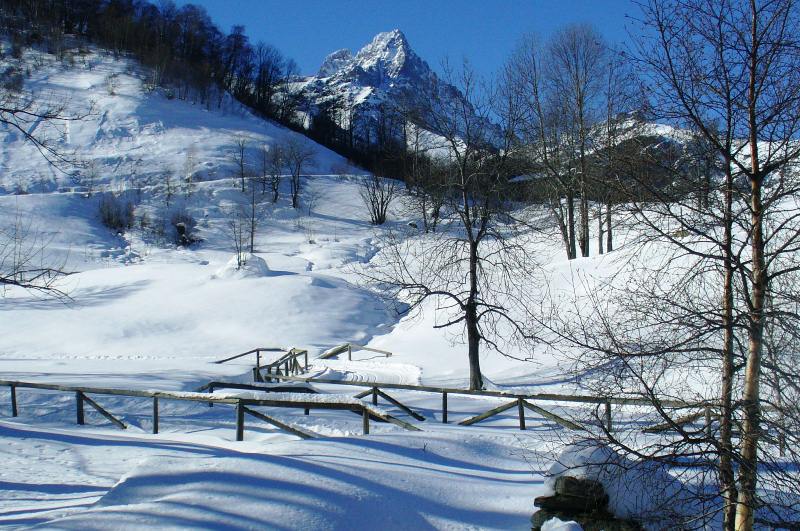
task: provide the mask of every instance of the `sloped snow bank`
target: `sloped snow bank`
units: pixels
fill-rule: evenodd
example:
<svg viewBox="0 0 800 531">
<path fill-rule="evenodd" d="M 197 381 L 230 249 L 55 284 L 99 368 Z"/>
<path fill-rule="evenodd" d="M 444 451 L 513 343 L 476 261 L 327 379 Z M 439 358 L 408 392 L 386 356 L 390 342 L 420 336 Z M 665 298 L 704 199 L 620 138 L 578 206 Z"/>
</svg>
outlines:
<svg viewBox="0 0 800 531">
<path fill-rule="evenodd" d="M 599 441 L 587 440 L 567 446 L 549 469 L 546 485 L 553 495 L 556 477 L 563 476 L 590 479 L 601 483 L 609 497 L 609 509 L 616 517 L 636 520 L 658 529 L 698 513 L 697 502 L 684 484 L 669 473 L 666 466 L 654 462 L 636 461 L 626 458 Z"/>
<path fill-rule="evenodd" d="M 40 525 L 47 529 L 140 529 L 149 527 L 163 529 L 309 529 L 322 530 L 401 529 L 530 529 L 531 499 L 542 487 L 515 448 L 515 439 L 507 435 L 489 436 L 427 432 L 423 435 L 403 435 L 326 439 L 271 445 L 266 453 L 244 454 L 229 450 L 214 450 L 214 454 L 197 458 L 156 458 L 144 462 L 121 479 L 99 502 L 86 511 Z"/>
<path fill-rule="evenodd" d="M 221 268 L 214 273 L 213 278 L 227 279 L 256 278 L 270 276 L 272 273 L 265 260 L 257 255 L 248 253 L 243 255 L 240 259 L 235 255 Z"/>
</svg>

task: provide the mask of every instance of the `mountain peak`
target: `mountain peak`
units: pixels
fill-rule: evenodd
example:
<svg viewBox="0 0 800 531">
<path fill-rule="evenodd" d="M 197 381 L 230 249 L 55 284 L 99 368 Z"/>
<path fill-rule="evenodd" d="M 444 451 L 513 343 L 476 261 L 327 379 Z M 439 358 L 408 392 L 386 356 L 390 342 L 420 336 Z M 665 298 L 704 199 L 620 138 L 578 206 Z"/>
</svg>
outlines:
<svg viewBox="0 0 800 531">
<path fill-rule="evenodd" d="M 398 28 L 390 31 L 380 33 L 375 36 L 372 41 L 358 52 L 354 61 L 365 71 L 379 71 L 393 78 L 398 76 L 406 63 L 410 60 L 420 61 L 411 49 L 405 36 Z"/>
<path fill-rule="evenodd" d="M 352 63 L 353 59 L 352 53 L 348 48 L 343 48 L 328 55 L 323 62 L 318 72 L 318 77 L 329 77 Z"/>
</svg>

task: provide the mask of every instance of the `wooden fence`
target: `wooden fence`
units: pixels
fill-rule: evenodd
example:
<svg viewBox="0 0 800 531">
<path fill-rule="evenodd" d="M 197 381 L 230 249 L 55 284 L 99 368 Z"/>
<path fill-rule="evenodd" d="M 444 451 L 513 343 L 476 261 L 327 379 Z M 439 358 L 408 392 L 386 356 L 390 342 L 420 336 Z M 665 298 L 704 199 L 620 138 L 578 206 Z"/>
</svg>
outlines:
<svg viewBox="0 0 800 531">
<path fill-rule="evenodd" d="M 253 369 L 253 377 L 255 382 L 268 382 L 272 381 L 271 376 L 273 374 L 280 376 L 296 375 L 308 371 L 308 350 L 295 348 L 287 349 L 280 347 L 259 347 L 254 349 L 213 362 L 219 364 L 221 364 L 250 355 L 255 354 L 256 359 L 256 363 Z M 262 354 L 270 353 L 283 352 L 284 354 L 272 362 L 262 365 Z M 303 357 L 303 366 L 299 361 L 299 357 Z M 266 376 L 261 373 L 266 370 Z"/>
<path fill-rule="evenodd" d="M 418 427 L 370 407 L 363 403 L 350 403 L 303 400 L 271 399 L 258 399 L 214 396 L 208 393 L 198 392 L 147 391 L 139 390 L 87 387 L 19 381 L 0 380 L 0 386 L 6 386 L 10 388 L 11 413 L 14 418 L 19 414 L 17 395 L 19 389 L 36 389 L 74 393 L 76 400 L 76 422 L 80 425 L 85 424 L 85 403 L 90 406 L 118 427 L 126 430 L 127 425 L 88 395 L 106 395 L 145 398 L 150 398 L 152 402 L 153 433 L 159 433 L 159 401 L 163 399 L 233 405 L 236 410 L 236 440 L 241 441 L 244 437 L 245 424 L 244 419 L 245 413 L 302 438 L 314 438 L 320 435 L 291 425 L 251 408 L 257 406 L 281 408 L 300 408 L 307 414 L 313 409 L 352 411 L 362 416 L 362 426 L 364 434 L 369 434 L 370 419 L 391 423 L 412 431 L 421 431 Z M 270 388 L 232 384 L 214 382 L 217 388 L 257 389 L 267 391 L 288 392 L 284 387 Z"/>
<path fill-rule="evenodd" d="M 627 405 L 654 406 L 651 401 L 643 398 L 625 397 L 609 397 L 585 395 L 571 395 L 548 393 L 524 394 L 498 391 L 475 390 L 406 384 L 348 381 L 321 378 L 290 376 L 274 376 L 275 380 L 283 381 L 345 386 L 366 387 L 371 388 L 354 396 L 359 399 L 371 395 L 373 404 L 377 405 L 379 397 L 397 406 L 418 420 L 424 420 L 424 416 L 388 395 L 383 389 L 405 390 L 441 394 L 442 398 L 442 423 L 448 423 L 448 395 L 460 395 L 505 398 L 510 400 L 499 406 L 459 422 L 460 425 L 470 425 L 485 420 L 515 407 L 517 408 L 518 423 L 521 430 L 526 430 L 525 410 L 536 413 L 564 427 L 574 430 L 586 430 L 583 426 L 543 408 L 532 402 L 559 402 L 593 404 L 604 407 L 604 423 L 607 430 L 611 431 L 613 427 L 612 405 Z M 704 415 L 709 419 L 710 404 L 694 404 L 678 400 L 665 400 L 660 401 L 660 407 L 675 409 L 701 409 L 702 413 L 689 415 L 679 419 L 679 423 L 687 424 Z"/>
</svg>

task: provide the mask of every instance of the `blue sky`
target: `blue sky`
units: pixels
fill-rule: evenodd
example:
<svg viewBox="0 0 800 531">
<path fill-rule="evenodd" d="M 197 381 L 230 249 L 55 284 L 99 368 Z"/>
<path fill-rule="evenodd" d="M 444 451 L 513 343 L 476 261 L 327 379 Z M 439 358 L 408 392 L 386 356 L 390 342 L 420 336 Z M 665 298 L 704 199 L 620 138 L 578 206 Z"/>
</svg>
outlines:
<svg viewBox="0 0 800 531">
<path fill-rule="evenodd" d="M 573 22 L 588 22 L 593 24 L 612 42 L 625 42 L 631 22 L 625 15 L 638 15 L 638 8 L 629 0 L 364 0 L 195 0 L 190 2 L 204 6 L 217 25 L 226 33 L 234 23 L 244 25 L 252 42 L 264 40 L 296 60 L 303 74 L 313 74 L 328 53 L 341 48 L 349 48 L 355 51 L 370 41 L 376 33 L 398 28 L 405 33 L 413 49 L 436 70 L 444 56 L 457 61 L 466 56 L 481 74 L 488 76 L 497 70 L 523 33 L 533 32 L 545 37 L 560 26 Z M 178 0 L 178 4 L 191 3 L 184 0 Z"/>
</svg>

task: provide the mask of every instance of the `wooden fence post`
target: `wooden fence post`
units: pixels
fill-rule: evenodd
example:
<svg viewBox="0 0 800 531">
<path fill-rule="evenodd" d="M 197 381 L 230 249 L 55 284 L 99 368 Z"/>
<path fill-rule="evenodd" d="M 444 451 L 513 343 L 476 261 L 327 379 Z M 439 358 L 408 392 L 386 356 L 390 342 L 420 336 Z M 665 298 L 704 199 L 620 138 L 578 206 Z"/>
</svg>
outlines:
<svg viewBox="0 0 800 531">
<path fill-rule="evenodd" d="M 11 409 L 12 417 L 17 417 L 18 415 L 17 401 L 16 392 L 16 386 L 12 385 L 10 386 L 11 404 Z"/>
<path fill-rule="evenodd" d="M 348 361 L 352 361 L 352 348 L 350 344 L 348 344 Z"/>
<path fill-rule="evenodd" d="M 447 392 L 443 392 L 442 395 L 442 423 L 447 423 L 448 421 L 448 396 Z"/>
<path fill-rule="evenodd" d="M 310 409 L 308 408 L 304 408 L 304 415 L 309 415 L 310 413 Z"/>
<path fill-rule="evenodd" d="M 608 432 L 611 432 L 612 428 L 612 415 L 611 406 L 610 402 L 607 401 L 605 404 L 605 414 L 606 428 Z"/>
<path fill-rule="evenodd" d="M 362 410 L 363 435 L 364 434 L 365 435 L 369 434 L 369 414 L 368 410 L 365 406 Z"/>
<path fill-rule="evenodd" d="M 153 425 L 152 434 L 158 434 L 159 430 L 159 401 L 158 397 L 153 397 Z"/>
<path fill-rule="evenodd" d="M 524 407 L 524 403 L 522 398 L 518 398 L 517 407 L 518 405 L 519 426 L 520 430 L 526 430 L 525 419 Z"/>
<path fill-rule="evenodd" d="M 376 406 L 377 406 L 378 402 L 378 398 L 377 389 L 378 388 L 374 387 L 372 389 L 372 404 Z"/>
<path fill-rule="evenodd" d="M 308 370 L 308 350 L 304 351 L 304 369 L 306 373 Z"/>
<path fill-rule="evenodd" d="M 209 394 L 213 394 L 214 390 L 214 388 L 213 386 L 209 386 L 208 391 Z M 211 407 L 213 407 L 213 402 L 208 402 L 208 406 Z"/>
<path fill-rule="evenodd" d="M 243 441 L 244 435 L 244 407 L 240 399 L 236 404 L 236 441 Z"/>
<path fill-rule="evenodd" d="M 76 395 L 76 416 L 77 424 L 81 425 L 85 424 L 84 412 L 84 408 L 83 393 L 77 390 Z"/>
</svg>

